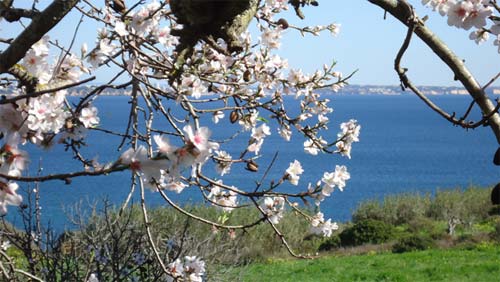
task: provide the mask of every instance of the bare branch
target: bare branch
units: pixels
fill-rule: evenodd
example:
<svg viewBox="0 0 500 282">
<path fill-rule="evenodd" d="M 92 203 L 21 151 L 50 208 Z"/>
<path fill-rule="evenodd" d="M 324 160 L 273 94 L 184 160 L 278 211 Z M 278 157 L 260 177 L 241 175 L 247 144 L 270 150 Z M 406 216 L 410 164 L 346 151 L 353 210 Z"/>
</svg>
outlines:
<svg viewBox="0 0 500 282">
<path fill-rule="evenodd" d="M 462 60 L 457 57 L 432 31 L 425 26 L 424 22 L 417 18 L 414 14 L 412 6 L 406 0 L 367 0 L 378 6 L 395 17 L 406 26 L 411 27 L 414 25 L 414 33 L 427 44 L 427 45 L 453 72 L 456 79 L 460 81 L 482 110 L 483 116 L 487 116 L 491 113 L 488 123 L 492 130 L 496 138 L 498 143 L 500 143 L 500 117 L 498 113 L 493 113 L 495 109 L 493 102 L 488 97 L 482 88 L 467 68 Z"/>
<path fill-rule="evenodd" d="M 38 17 L 34 18 L 28 27 L 24 29 L 22 33 L 18 36 L 4 52 L 0 53 L 0 73 L 5 73 L 24 57 L 29 48 L 38 41 L 62 19 L 80 0 L 54 0 Z"/>
</svg>

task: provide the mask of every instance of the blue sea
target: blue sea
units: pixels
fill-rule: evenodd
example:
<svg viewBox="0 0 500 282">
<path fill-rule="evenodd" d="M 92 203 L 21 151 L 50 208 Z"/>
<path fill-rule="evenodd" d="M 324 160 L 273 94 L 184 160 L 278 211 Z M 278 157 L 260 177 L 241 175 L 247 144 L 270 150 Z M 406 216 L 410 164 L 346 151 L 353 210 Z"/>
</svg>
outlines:
<svg viewBox="0 0 500 282">
<path fill-rule="evenodd" d="M 323 202 L 321 208 L 325 216 L 341 222 L 350 220 L 352 212 L 361 201 L 376 198 L 380 199 L 386 195 L 409 192 L 432 193 L 438 189 L 463 188 L 473 185 L 488 187 L 499 182 L 500 167 L 493 166 L 492 159 L 498 145 L 490 128 L 482 127 L 468 131 L 454 126 L 425 106 L 418 98 L 411 95 L 391 96 L 364 96 L 356 95 L 342 96 L 331 94 L 329 98 L 334 111 L 330 116 L 329 132 L 323 135 L 331 140 L 338 133 L 340 123 L 355 118 L 361 126 L 360 142 L 353 144 L 352 159 L 334 155 L 323 154 L 313 157 L 303 152 L 303 138 L 296 136 L 288 144 L 275 131 L 265 139 L 261 158 L 257 160 L 261 169 L 256 173 L 250 173 L 241 166 L 233 165 L 230 176 L 224 178 L 224 183 L 237 186 L 247 190 L 253 190 L 273 156 L 278 151 L 278 161 L 271 169 L 265 183 L 278 178 L 293 160 L 300 160 L 305 171 L 297 187 L 285 184 L 280 190 L 292 192 L 306 188 L 309 182 L 314 183 L 321 178 L 324 171 L 333 171 L 336 165 L 346 165 L 351 176 L 343 193 L 337 190 Z M 107 176 L 75 178 L 69 186 L 61 181 L 44 182 L 39 184 L 43 223 L 49 222 L 57 230 L 73 227 L 68 220 L 68 214 L 74 213 L 74 206 L 80 202 L 80 213 L 90 213 L 90 204 L 105 198 L 115 205 L 120 205 L 129 193 L 130 171 Z M 81 168 L 60 145 L 45 151 L 33 146 L 27 146 L 31 160 L 29 174 L 35 175 L 39 167 L 43 167 L 42 175 L 60 171 L 70 172 Z M 100 97 L 96 102 L 103 127 L 119 132 L 124 131 L 129 110 L 128 97 L 122 96 Z M 97 157 L 100 162 L 114 161 L 121 153 L 115 149 L 122 139 L 104 135 L 98 132 L 90 132 L 89 147 L 82 149 L 87 158 Z M 463 96 L 434 96 L 433 100 L 447 111 L 462 114 L 470 103 L 470 98 Z M 213 129 L 213 139 L 222 140 L 231 136 L 239 126 L 228 123 L 227 118 L 216 126 L 208 119 L 202 121 Z M 173 199 L 182 204 L 202 202 L 198 188 L 190 187 L 178 195 L 172 192 L 168 193 Z M 246 146 L 248 134 L 220 147 L 234 156 L 238 155 L 238 149 Z M 167 205 L 157 193 L 148 192 L 146 196 L 147 204 L 152 207 Z M 291 96 L 284 99 L 291 111 L 297 111 L 297 101 Z M 20 225 L 19 217 L 15 216 L 15 208 L 10 207 L 8 219 L 16 221 L 16 225 Z M 26 192 L 34 188 L 33 184 L 20 183 L 26 200 Z M 133 200 L 138 203 L 139 196 L 137 191 Z M 479 113 L 474 111 L 473 116 L 479 119 Z"/>
</svg>

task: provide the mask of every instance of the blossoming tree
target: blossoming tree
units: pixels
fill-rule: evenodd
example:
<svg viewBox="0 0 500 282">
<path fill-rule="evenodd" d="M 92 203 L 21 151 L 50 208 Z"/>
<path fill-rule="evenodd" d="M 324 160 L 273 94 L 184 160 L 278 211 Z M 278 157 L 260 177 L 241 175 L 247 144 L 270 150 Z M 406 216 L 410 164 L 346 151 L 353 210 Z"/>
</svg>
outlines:
<svg viewBox="0 0 500 282">
<path fill-rule="evenodd" d="M 321 211 L 314 215 L 304 212 L 293 199 L 312 198 L 318 206 L 337 187 L 342 190 L 350 176 L 344 166 L 336 166 L 333 171 L 318 175 L 318 183 L 306 185 L 301 193 L 288 193 L 277 189 L 288 182 L 297 186 L 304 171 L 299 160 L 292 160 L 280 179 L 270 180 L 264 178 L 251 187 L 236 187 L 224 181 L 224 176 L 237 169 L 245 169 L 251 173 L 259 170 L 259 158 L 267 136 L 280 133 L 285 143 L 297 134 L 305 137 L 304 150 L 313 156 L 321 152 L 339 154 L 350 157 L 351 144 L 358 141 L 360 126 L 353 120 L 342 123 L 337 140 L 326 140 L 321 136 L 328 123 L 327 114 L 332 111 L 328 99 L 322 98 L 316 91 L 322 88 L 341 88 L 347 80 L 331 65 L 326 65 L 313 74 L 305 74 L 299 69 L 287 70 L 287 61 L 273 52 L 280 44 L 281 32 L 286 29 L 294 29 L 299 32 L 317 34 L 325 30 L 338 33 L 338 25 L 310 28 L 293 27 L 276 15 L 289 8 L 287 1 L 153 1 L 126 6 L 122 1 L 114 1 L 102 8 L 85 1 L 77 5 L 77 1 L 55 1 L 43 11 L 18 9 L 7 3 L 1 9 L 6 21 L 15 22 L 24 17 L 31 18 L 31 24 L 13 40 L 4 40 L 6 47 L 1 54 L 1 71 L 4 75 L 4 85 L 13 91 L 0 102 L 2 142 L 1 176 L 2 212 L 7 212 L 7 205 L 19 205 L 22 199 L 17 190 L 20 182 L 38 182 L 108 174 L 129 170 L 132 175 L 130 194 L 139 186 L 144 220 L 151 248 L 166 277 L 199 281 L 205 269 L 203 261 L 193 257 L 165 261 L 149 229 L 144 193 L 145 189 L 156 191 L 178 211 L 219 229 L 235 230 L 248 229 L 259 223 L 269 223 L 293 256 L 304 257 L 293 252 L 277 226 L 287 205 L 311 222 L 311 232 L 328 236 L 338 227 L 330 219 L 325 220 Z M 205 200 L 226 213 L 244 205 L 253 205 L 262 215 L 253 221 L 238 227 L 190 213 L 171 200 L 168 193 L 179 193 L 197 186 Z M 26 142 L 44 147 L 64 145 L 73 151 L 75 160 L 81 163 L 81 170 L 29 177 L 23 174 L 29 157 L 22 147 Z M 82 46 L 79 54 L 74 52 L 72 46 L 62 46 L 52 41 L 45 33 L 72 9 L 77 9 L 82 15 L 99 23 L 103 27 L 98 30 L 96 45 Z M 125 132 L 117 133 L 101 127 L 95 102 L 106 88 L 130 89 L 130 113 Z M 101 164 L 79 151 L 89 130 L 96 130 L 123 137 L 118 147 L 127 147 L 118 159 Z M 93 85 L 77 104 L 71 106 L 67 97 L 72 87 L 92 82 L 94 71 L 111 65 L 119 70 L 115 78 L 103 85 Z M 214 140 L 210 127 L 222 119 L 239 124 L 241 128 L 231 140 Z M 300 104 L 300 112 L 293 115 L 288 111 L 283 95 L 294 95 Z M 230 154 L 225 149 L 234 138 L 247 138 L 248 146 Z M 253 21 L 261 34 L 253 39 L 246 28 Z M 302 17 L 300 7 L 315 1 L 290 3 Z M 173 113 L 173 109 L 182 110 L 184 119 Z M 214 166 L 217 176 L 204 172 Z M 125 83 L 115 84 L 116 79 L 124 77 Z M 160 119 L 169 125 L 160 127 Z M 55 58 L 53 48 L 60 53 Z M 12 77 L 18 83 L 14 88 Z M 99 278 L 89 274 L 88 279 Z M 208 123 L 204 116 L 212 117 Z"/>
<path fill-rule="evenodd" d="M 350 176 L 345 166 L 337 166 L 326 172 L 305 172 L 299 160 L 278 160 L 291 163 L 279 179 L 267 179 L 267 171 L 277 162 L 276 157 L 266 164 L 261 163 L 261 150 L 270 134 L 280 134 L 284 143 L 297 136 L 304 138 L 303 148 L 306 153 L 316 156 L 320 153 L 337 154 L 350 158 L 352 144 L 359 141 L 360 125 L 354 120 L 342 122 L 336 140 L 325 140 L 323 136 L 329 122 L 327 115 L 333 111 L 328 99 L 321 96 L 317 90 L 324 88 L 338 90 L 344 86 L 349 78 L 335 69 L 335 64 L 321 66 L 315 73 L 307 74 L 298 69 L 288 69 L 287 61 L 275 53 L 284 30 L 317 35 L 325 31 L 338 34 L 339 24 L 311 27 L 292 26 L 278 14 L 292 8 L 300 18 L 304 17 L 300 7 L 319 4 L 313 0 L 256 0 L 234 1 L 229 0 L 109 1 L 103 6 L 96 6 L 90 1 L 69 1 L 55 0 L 41 12 L 36 7 L 36 0 L 31 9 L 16 8 L 11 1 L 1 1 L 0 17 L 13 24 L 25 19 L 31 22 L 14 39 L 1 39 L 4 47 L 0 55 L 1 86 L 11 92 L 0 100 L 0 131 L 3 136 L 0 163 L 0 212 L 6 213 L 8 205 L 19 206 L 23 200 L 17 192 L 20 183 L 64 180 L 68 182 L 73 178 L 131 171 L 129 197 L 136 189 L 140 191 L 145 233 L 156 260 L 161 266 L 165 280 L 201 281 L 206 266 L 200 258 L 189 256 L 167 260 L 158 248 L 150 229 L 148 213 L 144 196 L 146 188 L 156 192 L 173 208 L 218 230 L 247 230 L 258 224 L 268 224 L 293 256 L 306 257 L 291 250 L 278 226 L 286 206 L 310 222 L 310 233 L 330 236 L 338 226 L 320 212 L 309 214 L 296 201 L 310 199 L 318 206 L 336 189 L 342 190 Z M 431 107 L 453 123 L 468 128 L 488 123 L 500 142 L 500 121 L 495 107 L 477 83 L 457 58 L 431 34 L 406 1 L 369 0 L 395 16 L 409 27 L 407 39 L 396 59 L 396 69 L 401 78 L 402 86 L 410 88 Z M 432 103 L 412 84 L 399 64 L 413 32 L 422 38 L 452 69 L 482 110 L 485 119 L 475 123 L 448 114 Z M 447 16 L 450 24 L 464 29 L 477 28 L 470 37 L 478 42 L 486 41 L 488 34 L 499 34 L 494 12 L 499 11 L 496 1 L 422 1 Z M 235 226 L 188 212 L 171 199 L 170 193 L 184 193 L 196 189 L 207 202 L 228 214 L 235 209 L 249 204 L 261 213 L 253 222 Z M 73 161 L 81 163 L 81 170 L 34 176 L 24 174 L 29 156 L 23 147 L 28 142 L 42 147 L 65 146 L 73 152 Z M 99 24 L 96 43 L 82 46 L 63 46 L 46 35 L 70 10 L 78 11 L 82 16 Z M 117 132 L 101 127 L 96 101 L 107 88 L 130 90 L 129 113 L 125 132 Z M 119 158 L 101 164 L 81 151 L 88 131 L 98 131 L 122 138 L 116 146 L 124 151 Z M 249 175 L 259 170 L 259 164 L 268 167 L 253 186 L 236 187 L 224 177 L 236 170 L 247 170 Z M 222 119 L 240 127 L 228 141 L 214 139 L 211 128 Z M 117 74 L 105 84 L 93 84 L 95 71 L 110 67 Z M 72 88 L 85 84 L 90 85 L 88 92 L 75 104 L 71 104 L 67 97 Z M 10 268 L 2 268 L 4 277 L 12 277 L 17 272 L 35 279 L 35 273 L 23 272 L 10 263 Z M 287 94 L 294 96 L 300 106 L 299 112 L 292 115 L 284 98 Z M 237 152 L 228 152 L 227 148 L 236 138 L 245 139 L 248 145 Z M 305 173 L 319 173 L 316 183 L 303 184 L 299 178 Z M 291 193 L 279 188 L 284 185 L 304 187 L 301 192 Z M 253 37 L 246 29 L 254 23 L 260 34 Z M 95 282 L 100 278 L 88 272 L 83 279 Z M 487 29 L 486 22 L 493 19 L 493 26 Z M 213 167 L 218 174 L 208 173 Z M 3 259 L 9 259 L 2 250 Z"/>
</svg>

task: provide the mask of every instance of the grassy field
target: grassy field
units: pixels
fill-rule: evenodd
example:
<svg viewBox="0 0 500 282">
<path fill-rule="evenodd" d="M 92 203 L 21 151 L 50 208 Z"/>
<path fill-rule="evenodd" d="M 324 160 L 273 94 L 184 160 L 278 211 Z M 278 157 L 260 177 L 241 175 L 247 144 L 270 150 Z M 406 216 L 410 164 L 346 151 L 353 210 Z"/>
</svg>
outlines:
<svg viewBox="0 0 500 282">
<path fill-rule="evenodd" d="M 297 281 L 301 282 L 310 281 L 423 281 L 472 281 L 479 282 L 500 281 L 500 246 L 487 245 L 468 250 L 462 249 L 432 250 L 399 254 L 386 253 L 369 255 L 345 256 L 341 257 L 337 256 L 326 257 L 315 260 L 283 260 L 252 264 L 244 269 L 239 269 L 228 281 L 240 280 L 245 281 Z"/>
</svg>

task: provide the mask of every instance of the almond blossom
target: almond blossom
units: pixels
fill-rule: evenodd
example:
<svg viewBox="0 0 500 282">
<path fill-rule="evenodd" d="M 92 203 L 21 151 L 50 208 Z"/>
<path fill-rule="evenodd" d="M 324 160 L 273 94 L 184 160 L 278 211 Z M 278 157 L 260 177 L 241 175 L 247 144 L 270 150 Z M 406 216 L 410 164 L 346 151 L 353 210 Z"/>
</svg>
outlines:
<svg viewBox="0 0 500 282">
<path fill-rule="evenodd" d="M 216 159 L 215 157 L 216 165 L 216 171 L 222 176 L 229 173 L 230 171 L 231 166 L 232 162 L 232 158 L 230 154 L 225 151 L 219 151 L 219 150 L 215 152 L 216 154 Z"/>
<path fill-rule="evenodd" d="M 182 260 L 178 258 L 169 264 L 167 267 L 168 270 L 175 281 L 182 281 L 201 282 L 205 273 L 205 262 L 204 262 L 195 256 L 185 256 Z"/>
<path fill-rule="evenodd" d="M 114 30 L 119 36 L 123 37 L 128 35 L 130 33 L 127 31 L 127 27 L 125 23 L 121 21 L 116 21 Z"/>
<path fill-rule="evenodd" d="M 299 161 L 295 160 L 294 161 L 294 162 L 289 164 L 291 165 L 289 167 L 286 171 L 287 175 L 287 179 L 289 180 L 292 185 L 298 185 L 298 182 L 300 178 L 300 176 L 304 171 Z"/>
<path fill-rule="evenodd" d="M 336 187 L 341 191 L 343 191 L 343 189 L 346 185 L 346 181 L 350 179 L 350 175 L 347 170 L 346 166 L 342 166 L 336 165 L 335 170 L 334 172 L 325 172 L 323 176 L 322 181 L 324 184 L 322 191 L 322 195 L 328 196 L 332 193 L 334 188 Z"/>
<path fill-rule="evenodd" d="M 167 162 L 163 160 L 153 160 L 148 157 L 147 149 L 141 145 L 136 149 L 130 148 L 123 153 L 120 158 L 120 162 L 125 165 L 128 165 L 131 170 L 135 173 L 139 174 L 144 182 L 145 186 L 149 188 L 154 191 L 158 190 L 158 185 L 161 185 L 162 180 L 162 168 L 167 167 Z"/>
<path fill-rule="evenodd" d="M 312 140 L 310 139 L 304 142 L 304 151 L 307 153 L 312 155 L 316 155 L 322 150 L 322 146 L 326 145 L 328 143 L 324 139 L 320 137 L 320 138 L 316 140 Z"/>
<path fill-rule="evenodd" d="M 267 136 L 271 135 L 270 128 L 265 124 L 260 125 L 262 126 L 252 128 L 252 132 L 251 136 L 252 138 L 250 142 L 250 144 L 247 149 L 251 152 L 255 152 L 256 155 L 258 155 L 262 145 L 263 145 L 264 139 Z"/>
<path fill-rule="evenodd" d="M 312 216 L 311 225 L 311 233 L 315 234 L 322 235 L 325 237 L 331 237 L 333 231 L 338 230 L 338 226 L 336 222 L 332 223 L 330 218 L 326 221 L 325 222 L 323 213 L 319 212 L 313 217 Z"/>
<path fill-rule="evenodd" d="M 201 95 L 206 93 L 207 92 L 207 88 L 201 80 L 197 77 L 193 75 L 188 74 L 184 74 L 181 79 L 181 83 L 179 86 L 179 92 L 184 95 L 188 96 L 192 96 L 192 97 L 197 99 L 201 97 Z"/>
<path fill-rule="evenodd" d="M 270 222 L 274 224 L 278 224 L 281 219 L 282 219 L 283 215 L 285 199 L 282 197 L 265 197 L 263 203 L 261 203 L 260 207 L 267 217 Z"/>
<path fill-rule="evenodd" d="M 201 127 L 195 131 L 191 125 L 186 125 L 183 129 L 186 134 L 187 139 L 186 142 L 193 145 L 197 151 L 192 153 L 195 154 L 204 155 L 210 152 L 214 149 L 218 149 L 218 144 L 214 142 L 208 141 L 211 135 L 211 131 L 206 127 Z"/>
<path fill-rule="evenodd" d="M 338 134 L 339 141 L 336 144 L 337 148 L 341 155 L 347 156 L 350 160 L 351 157 L 350 152 L 351 154 L 352 143 L 359 142 L 359 136 L 361 127 L 358 125 L 356 120 L 352 119 L 347 122 L 342 123 L 340 126 L 341 130 Z"/>
<path fill-rule="evenodd" d="M 90 128 L 94 127 L 98 125 L 100 121 L 99 117 L 97 116 L 98 112 L 97 108 L 91 105 L 89 105 L 81 110 L 80 116 L 79 119 L 83 124 L 86 128 Z"/>
<path fill-rule="evenodd" d="M 25 169 L 28 162 L 28 156 L 27 152 L 17 148 L 20 142 L 20 137 L 18 133 L 13 133 L 15 134 L 8 135 L 6 142 L 0 150 L 0 171 L 8 175 L 15 176 L 20 176 L 22 171 Z"/>
<path fill-rule="evenodd" d="M 485 42 L 489 39 L 489 33 L 481 29 L 482 30 L 477 30 L 470 33 L 469 37 L 470 39 L 475 41 L 476 44 L 481 44 Z"/>
<path fill-rule="evenodd" d="M 470 14 L 473 8 L 473 4 L 468 1 L 460 1 L 460 2 L 450 5 L 450 7 L 448 11 L 448 25 L 453 26 L 459 27 L 463 27 L 464 26 L 464 22 L 466 19 Z"/>
<path fill-rule="evenodd" d="M 215 111 L 212 117 L 213 122 L 216 124 L 222 119 L 223 119 L 225 115 L 224 116 L 224 112 L 220 111 L 216 111 L 216 113 Z"/>
<path fill-rule="evenodd" d="M 223 211 L 227 212 L 231 212 L 237 205 L 237 194 L 233 191 L 227 190 L 223 188 L 218 185 L 212 185 L 209 195 L 207 196 L 210 201 L 212 201 L 214 205 L 221 208 Z M 218 180 L 217 182 L 218 184 L 222 184 L 222 180 Z"/>
<path fill-rule="evenodd" d="M 10 205 L 14 206 L 18 206 L 21 204 L 22 200 L 22 196 L 18 195 L 16 191 L 19 187 L 17 183 L 13 182 L 4 182 L 0 180 L 0 215 L 3 215 L 7 213 L 7 206 Z"/>
<path fill-rule="evenodd" d="M 154 135 L 153 138 L 158 148 L 158 151 L 162 154 L 170 158 L 174 157 L 173 156 L 173 154 L 177 149 L 177 147 L 172 145 L 171 144 L 167 136 Z"/>
<path fill-rule="evenodd" d="M 167 26 L 157 29 L 154 33 L 155 36 L 159 43 L 165 46 L 166 47 L 172 47 L 176 46 L 179 42 L 178 37 L 171 35 L 171 28 Z"/>
<path fill-rule="evenodd" d="M 271 49 L 278 49 L 280 46 L 280 42 L 282 29 L 279 27 L 275 27 L 277 28 L 264 28 L 264 31 L 263 31 L 261 36 L 263 45 Z"/>
<path fill-rule="evenodd" d="M 166 174 L 164 170 L 162 170 L 162 178 L 160 178 L 159 183 L 159 188 L 162 189 L 175 192 L 179 195 L 188 185 L 180 181 L 173 180 L 172 178 L 168 179 L 167 178 L 169 177 L 165 177 L 165 173 Z"/>
</svg>

